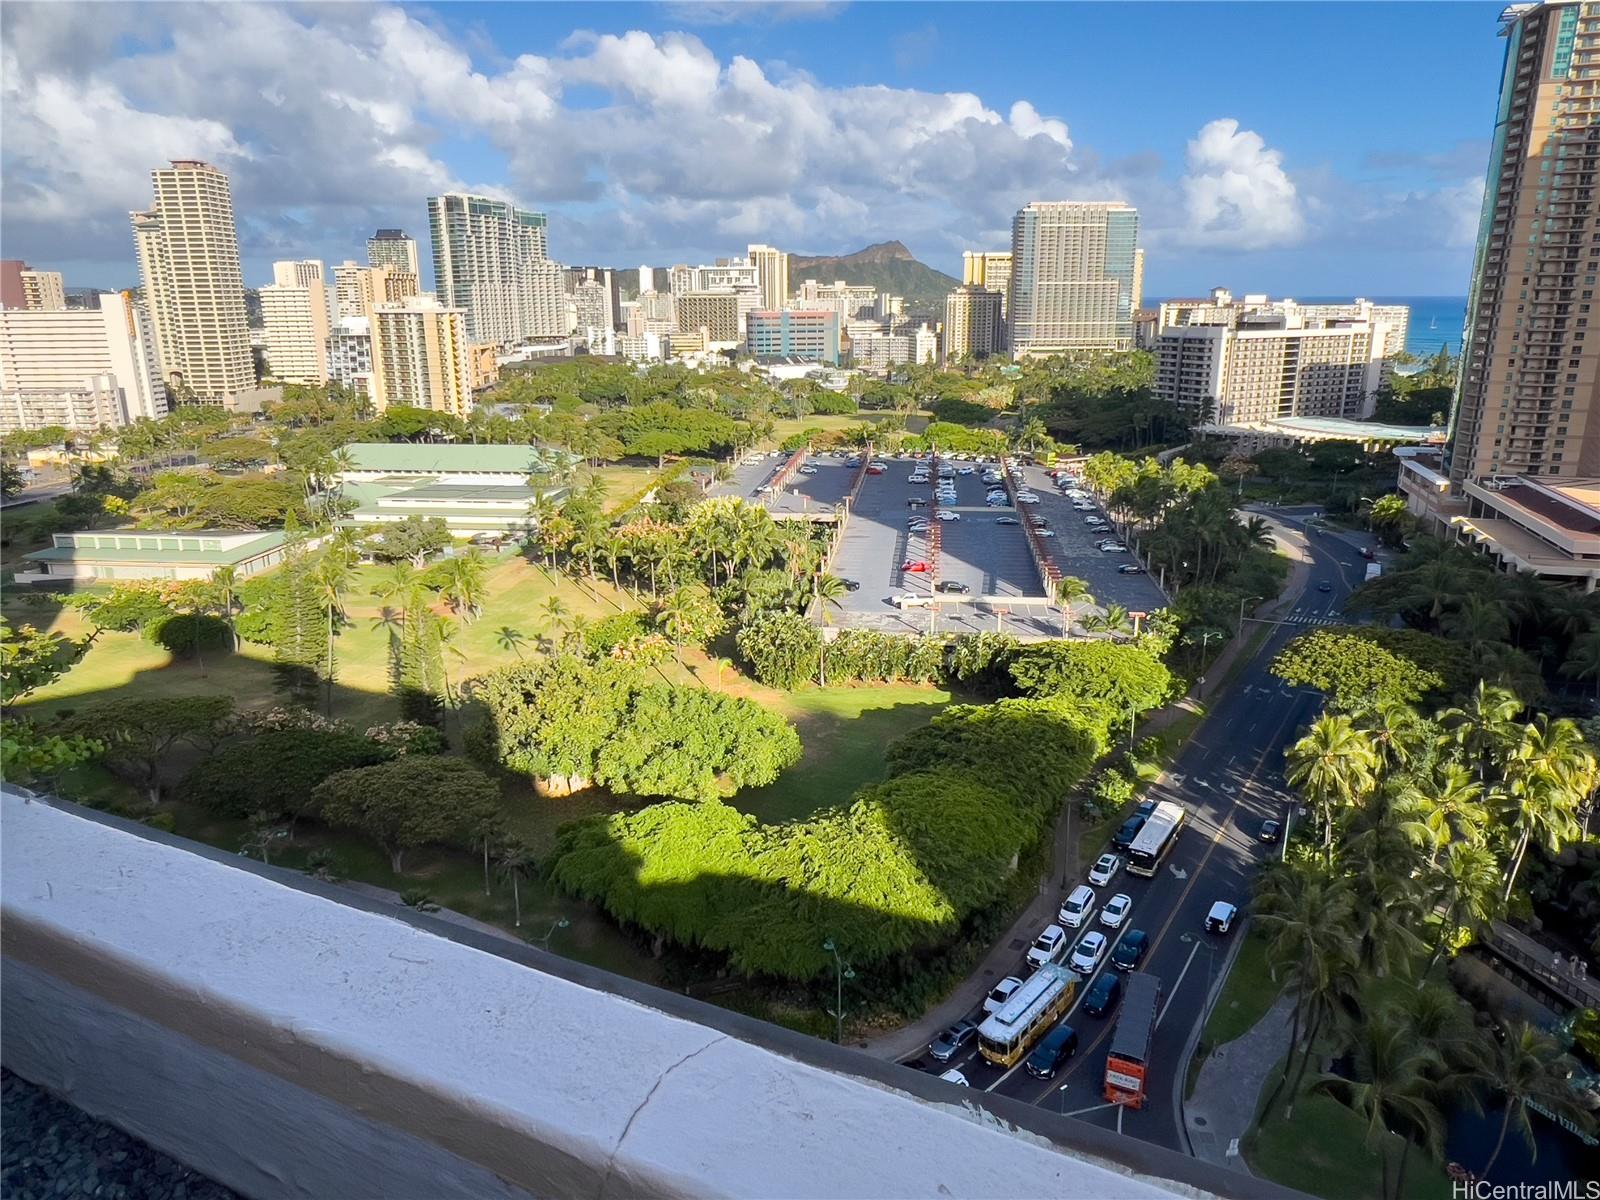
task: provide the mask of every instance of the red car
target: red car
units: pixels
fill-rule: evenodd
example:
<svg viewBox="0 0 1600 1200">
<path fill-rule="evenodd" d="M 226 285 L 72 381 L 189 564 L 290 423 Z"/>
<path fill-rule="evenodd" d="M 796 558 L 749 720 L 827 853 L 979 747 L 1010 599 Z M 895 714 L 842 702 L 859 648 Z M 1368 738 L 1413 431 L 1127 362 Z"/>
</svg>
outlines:
<svg viewBox="0 0 1600 1200">
<path fill-rule="evenodd" d="M 901 570 L 904 572 L 926 572 L 930 569 L 927 561 L 919 560 L 907 560 L 902 565 Z"/>
<path fill-rule="evenodd" d="M 867 468 L 866 473 L 870 475 L 880 475 L 885 473 L 885 468 L 877 465 L 872 465 Z"/>
</svg>

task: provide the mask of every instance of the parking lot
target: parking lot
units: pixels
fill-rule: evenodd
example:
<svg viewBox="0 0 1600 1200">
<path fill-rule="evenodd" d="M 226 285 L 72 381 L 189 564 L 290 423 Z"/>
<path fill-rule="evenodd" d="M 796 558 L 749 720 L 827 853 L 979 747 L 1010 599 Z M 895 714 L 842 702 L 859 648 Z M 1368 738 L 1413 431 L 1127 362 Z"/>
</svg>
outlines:
<svg viewBox="0 0 1600 1200">
<path fill-rule="evenodd" d="M 914 512 L 927 516 L 931 508 L 910 508 L 912 498 L 931 499 L 933 484 L 908 482 L 918 460 L 890 457 L 884 474 L 869 475 L 853 508 L 831 566 L 832 573 L 860 585 L 841 599 L 841 608 L 828 617 L 837 626 L 900 632 L 956 631 L 971 632 L 1001 630 L 1018 635 L 1054 637 L 1064 634 L 1058 610 L 1044 603 L 1022 603 L 1023 598 L 1042 599 L 1044 590 L 1020 525 L 996 524 L 998 518 L 1027 519 L 1009 507 L 986 507 L 982 471 L 995 463 L 951 462 L 955 468 L 972 468 L 972 474 L 955 476 L 957 502 L 940 508 L 960 517 L 940 523 L 939 580 L 967 586 L 967 595 L 940 595 L 936 609 L 924 606 L 902 608 L 893 603 L 896 596 L 930 597 L 933 580 L 928 573 L 901 571 L 903 562 L 929 559 L 928 535 L 909 533 L 906 522 Z"/>
<path fill-rule="evenodd" d="M 787 453 L 773 452 L 762 455 L 753 462 L 746 460 L 735 463 L 732 479 L 713 485 L 707 494 L 713 497 L 736 496 L 749 502 L 762 504 L 777 518 L 809 517 L 815 519 L 834 519 L 838 505 L 846 498 L 854 478 L 855 469 L 846 467 L 844 458 L 831 455 L 812 456 L 806 464 L 815 470 L 812 474 L 797 473 L 791 477 L 783 492 L 763 495 L 762 490 L 791 457 Z"/>
<path fill-rule="evenodd" d="M 1092 512 L 1077 512 L 1041 467 L 1024 467 L 1024 481 L 1040 499 L 1039 504 L 1030 506 L 1031 511 L 1045 517 L 1057 535 L 1052 541 L 1052 553 L 1064 576 L 1081 578 L 1085 581 L 1099 608 L 1115 604 L 1131 612 L 1152 611 L 1166 607 L 1167 602 L 1154 581 L 1147 575 L 1120 574 L 1119 567 L 1139 561 L 1130 553 L 1102 553 L 1095 544 L 1112 533 L 1092 530 L 1085 520 L 1092 515 L 1107 516 L 1097 505 Z M 1080 605 L 1076 612 L 1081 614 L 1090 610 Z"/>
</svg>

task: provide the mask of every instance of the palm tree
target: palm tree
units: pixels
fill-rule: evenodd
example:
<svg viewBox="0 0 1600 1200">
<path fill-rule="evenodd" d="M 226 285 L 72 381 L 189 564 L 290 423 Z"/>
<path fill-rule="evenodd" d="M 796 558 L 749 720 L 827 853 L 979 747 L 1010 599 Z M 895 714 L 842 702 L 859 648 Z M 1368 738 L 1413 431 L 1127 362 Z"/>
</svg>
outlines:
<svg viewBox="0 0 1600 1200">
<path fill-rule="evenodd" d="M 1068 639 L 1072 636 L 1073 607 L 1080 602 L 1086 605 L 1092 605 L 1095 601 L 1087 583 L 1082 578 L 1067 576 L 1057 581 L 1055 592 L 1055 601 L 1062 606 Z"/>
<path fill-rule="evenodd" d="M 1338 810 L 1354 805 L 1371 792 L 1376 780 L 1377 757 L 1371 746 L 1345 715 L 1325 714 L 1312 723 L 1308 733 L 1288 751 L 1287 782 L 1306 796 L 1318 810 L 1324 831 L 1324 858 L 1331 865 L 1335 814 Z"/>
<path fill-rule="evenodd" d="M 725 657 L 717 657 L 714 661 L 714 665 L 716 669 L 717 689 L 722 690 L 724 671 L 733 667 L 734 663 L 729 659 Z"/>
<path fill-rule="evenodd" d="M 1515 740 L 1516 730 L 1513 721 L 1524 706 L 1511 691 L 1479 680 L 1465 705 L 1445 710 L 1440 716 L 1441 724 L 1445 727 L 1447 742 L 1455 747 L 1469 766 L 1474 766 L 1480 782 L 1484 781 L 1487 764 L 1500 762 Z"/>
<path fill-rule="evenodd" d="M 1405 572 L 1407 586 L 1404 603 L 1410 608 L 1428 607 L 1428 621 L 1437 623 L 1446 605 L 1454 604 L 1461 594 L 1465 576 L 1455 560 L 1448 558 L 1441 558 L 1430 562 L 1415 571 Z"/>
<path fill-rule="evenodd" d="M 545 600 L 538 610 L 542 614 L 541 629 L 544 633 L 559 632 L 564 636 L 570 628 L 569 610 L 559 597 L 552 595 Z M 550 636 L 548 640 L 553 647 L 558 644 L 556 637 Z"/>
<path fill-rule="evenodd" d="M 1596 697 L 1600 700 L 1600 631 L 1589 631 L 1574 640 L 1569 648 L 1567 656 L 1561 667 L 1561 673 L 1576 680 L 1594 679 L 1596 687 Z"/>
<path fill-rule="evenodd" d="M 238 583 L 236 567 L 225 565 L 217 568 L 212 572 L 211 581 L 220 594 L 223 613 L 229 631 L 231 648 L 234 653 L 238 653 L 239 643 L 234 621 L 234 610 Z"/>
<path fill-rule="evenodd" d="M 818 572 L 813 578 L 813 594 L 825 626 L 830 623 L 829 607 L 843 609 L 842 601 L 848 590 L 842 579 L 831 574 Z"/>
<path fill-rule="evenodd" d="M 1393 1196 L 1400 1197 L 1410 1147 L 1417 1141 L 1436 1159 L 1442 1151 L 1444 1120 L 1437 1104 L 1436 1074 L 1443 1062 L 1437 1051 L 1419 1039 L 1410 1024 L 1398 1011 L 1381 1010 L 1362 1025 L 1353 1053 L 1353 1078 L 1324 1073 L 1314 1085 L 1317 1090 L 1330 1094 L 1366 1120 L 1365 1145 L 1379 1155 L 1382 1175 L 1382 1196 L 1390 1196 L 1389 1165 L 1383 1134 L 1396 1131 L 1403 1141 Z"/>
<path fill-rule="evenodd" d="M 1463 764 L 1452 762 L 1440 764 L 1433 772 L 1407 780 L 1408 795 L 1416 804 L 1431 847 L 1430 865 L 1436 865 L 1441 848 L 1458 841 L 1481 844 L 1487 817 L 1483 788 Z"/>
<path fill-rule="evenodd" d="M 1433 893 L 1432 908 L 1444 907 L 1439 936 L 1419 981 L 1425 981 L 1445 951 L 1454 945 L 1461 929 L 1476 931 L 1487 927 L 1499 907 L 1501 871 L 1493 852 L 1485 846 L 1466 842 L 1455 842 L 1447 847 L 1444 860 L 1432 877 Z"/>
<path fill-rule="evenodd" d="M 342 623 L 344 617 L 343 600 L 349 589 L 351 571 L 343 560 L 337 557 L 325 555 L 318 564 L 313 577 L 313 581 L 319 601 L 325 612 L 327 623 L 327 645 L 324 678 L 324 715 L 331 718 L 331 695 L 335 674 L 334 644 L 337 623 Z"/>
<path fill-rule="evenodd" d="M 1115 639 L 1121 636 L 1131 636 L 1134 630 L 1133 622 L 1126 609 L 1119 605 L 1112 604 L 1107 606 L 1101 614 L 1092 615 L 1083 622 L 1085 628 L 1092 631 L 1109 633 Z"/>
<path fill-rule="evenodd" d="M 1481 1082 L 1502 1098 L 1502 1118 L 1495 1144 L 1479 1176 L 1487 1176 L 1499 1158 L 1507 1133 L 1514 1127 L 1532 1153 L 1536 1153 L 1536 1144 L 1528 1112 L 1532 1105 L 1573 1122 L 1586 1119 L 1562 1062 L 1564 1052 L 1556 1040 L 1530 1024 L 1520 1023 L 1509 1027 L 1503 1040 L 1485 1039 L 1477 1075 Z"/>
<path fill-rule="evenodd" d="M 1415 710 L 1404 702 L 1381 701 L 1355 715 L 1360 730 L 1371 735 L 1379 766 L 1390 769 L 1406 766 L 1423 750 L 1429 727 Z"/>
<path fill-rule="evenodd" d="M 519 659 L 524 658 L 521 647 L 526 644 L 527 640 L 524 634 L 515 628 L 508 625 L 497 630 L 495 634 L 495 640 L 500 649 L 514 652 Z"/>
<path fill-rule="evenodd" d="M 520 928 L 520 881 L 528 877 L 537 863 L 530 847 L 520 842 L 512 842 L 500 848 L 497 855 L 497 872 L 502 878 L 509 879 L 513 889 L 514 911 L 514 924 Z"/>
<path fill-rule="evenodd" d="M 1457 608 L 1444 617 L 1441 627 L 1448 636 L 1465 644 L 1470 653 L 1477 655 L 1490 645 L 1505 642 L 1509 634 L 1509 618 L 1505 607 L 1497 598 L 1474 592 L 1464 597 Z"/>
<path fill-rule="evenodd" d="M 464 555 L 450 559 L 442 567 L 443 584 L 441 591 L 454 612 L 465 615 L 463 619 L 469 621 L 480 611 L 488 568 L 487 560 L 480 551 L 473 549 Z"/>
<path fill-rule="evenodd" d="M 1582 833 L 1577 809 L 1595 789 L 1596 759 L 1573 722 L 1563 719 L 1551 720 L 1541 712 L 1525 728 L 1506 765 L 1506 788 L 1503 794 L 1503 811 L 1516 843 L 1507 877 L 1504 899 L 1508 902 L 1528 846 L 1535 838 L 1552 853 Z"/>
</svg>

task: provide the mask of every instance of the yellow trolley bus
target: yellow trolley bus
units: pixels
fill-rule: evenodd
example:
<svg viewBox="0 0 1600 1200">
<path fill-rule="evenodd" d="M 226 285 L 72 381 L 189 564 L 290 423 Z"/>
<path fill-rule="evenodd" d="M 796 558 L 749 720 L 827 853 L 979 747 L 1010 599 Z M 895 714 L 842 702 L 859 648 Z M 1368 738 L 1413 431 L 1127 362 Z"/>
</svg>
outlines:
<svg viewBox="0 0 1600 1200">
<path fill-rule="evenodd" d="M 980 1053 L 989 1062 L 1006 1067 L 1014 1066 L 1072 1005 L 1081 979 L 1079 975 L 1056 964 L 1045 964 L 1012 994 L 1002 1006 L 984 1020 L 979 1028 L 978 1042 Z"/>
</svg>

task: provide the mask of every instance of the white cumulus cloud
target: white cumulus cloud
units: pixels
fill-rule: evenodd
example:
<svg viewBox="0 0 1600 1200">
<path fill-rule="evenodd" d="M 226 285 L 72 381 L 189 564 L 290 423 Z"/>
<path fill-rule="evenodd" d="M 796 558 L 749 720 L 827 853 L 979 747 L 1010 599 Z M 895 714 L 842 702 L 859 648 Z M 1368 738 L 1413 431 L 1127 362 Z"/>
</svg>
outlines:
<svg viewBox="0 0 1600 1200">
<path fill-rule="evenodd" d="M 1255 131 L 1241 129 L 1236 119 L 1224 118 L 1211 121 L 1187 144 L 1186 173 L 1182 181 L 1189 238 L 1214 248 L 1225 247 L 1250 250 L 1292 244 L 1300 240 L 1306 229 L 1297 188 L 1284 169 L 1281 154 L 1269 147 Z"/>
</svg>

